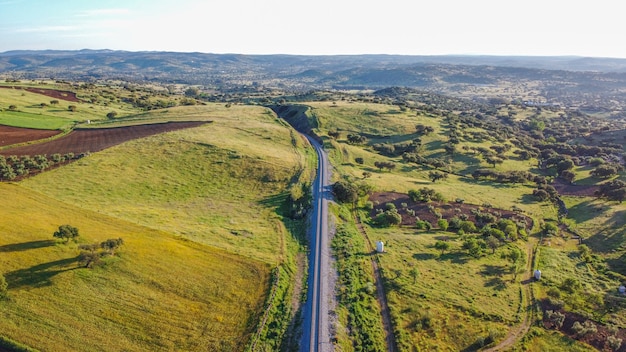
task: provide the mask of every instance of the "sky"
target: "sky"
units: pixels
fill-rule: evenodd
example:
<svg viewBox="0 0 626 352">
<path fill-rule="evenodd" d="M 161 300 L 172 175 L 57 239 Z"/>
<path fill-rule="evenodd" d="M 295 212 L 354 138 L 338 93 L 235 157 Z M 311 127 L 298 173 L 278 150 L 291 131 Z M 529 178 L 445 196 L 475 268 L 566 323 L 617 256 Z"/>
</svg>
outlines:
<svg viewBox="0 0 626 352">
<path fill-rule="evenodd" d="M 626 58 L 626 46 L 622 37 L 626 32 L 626 25 L 619 2 L 614 0 L 579 1 L 561 0 L 351 0 L 109 0 L 0 0 L 0 51 L 53 49 L 60 50 L 101 49 L 136 51 L 162 51 L 253 54 L 335 55 L 352 54 L 451 55 L 507 55 L 548 56 L 561 55 Z"/>
</svg>

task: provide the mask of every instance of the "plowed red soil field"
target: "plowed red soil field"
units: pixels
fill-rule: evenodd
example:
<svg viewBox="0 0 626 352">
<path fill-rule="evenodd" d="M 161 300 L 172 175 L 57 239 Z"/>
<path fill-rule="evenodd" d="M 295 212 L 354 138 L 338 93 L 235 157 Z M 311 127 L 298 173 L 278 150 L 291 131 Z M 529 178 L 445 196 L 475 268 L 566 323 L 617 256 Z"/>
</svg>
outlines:
<svg viewBox="0 0 626 352">
<path fill-rule="evenodd" d="M 28 87 L 1 86 L 0 88 L 15 89 L 22 89 L 32 93 L 41 94 L 50 97 L 71 102 L 78 102 L 82 101 L 76 96 L 76 93 L 69 91 L 61 91 L 57 90 L 40 88 Z"/>
<path fill-rule="evenodd" d="M 67 135 L 51 141 L 1 150 L 0 154 L 5 156 L 14 155 L 20 156 L 25 155 L 33 156 L 46 154 L 51 155 L 57 153 L 62 154 L 73 153 L 76 155 L 88 152 L 96 152 L 130 140 L 141 138 L 161 133 L 199 126 L 209 122 L 203 121 L 191 121 L 187 122 L 171 122 L 109 128 L 77 129 L 71 132 Z"/>
<path fill-rule="evenodd" d="M 60 131 L 56 130 L 44 130 L 24 128 L 5 126 L 0 125 L 0 147 L 32 141 L 43 139 L 51 137 L 60 133 Z"/>
</svg>

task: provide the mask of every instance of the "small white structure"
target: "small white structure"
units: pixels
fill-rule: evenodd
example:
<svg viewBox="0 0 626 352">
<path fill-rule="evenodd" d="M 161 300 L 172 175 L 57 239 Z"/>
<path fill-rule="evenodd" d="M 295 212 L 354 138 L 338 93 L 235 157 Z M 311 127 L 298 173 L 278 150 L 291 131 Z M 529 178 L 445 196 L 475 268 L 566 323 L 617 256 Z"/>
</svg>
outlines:
<svg viewBox="0 0 626 352">
<path fill-rule="evenodd" d="M 384 251 L 384 242 L 380 241 L 377 241 L 376 246 L 376 251 L 379 253 L 383 253 Z"/>
<path fill-rule="evenodd" d="M 626 294 L 626 287 L 624 285 L 620 285 L 622 286 L 619 286 L 618 290 L 620 294 Z"/>
<path fill-rule="evenodd" d="M 537 270 L 534 271 L 534 277 L 536 280 L 540 280 L 541 276 L 541 271 L 537 269 Z"/>
</svg>

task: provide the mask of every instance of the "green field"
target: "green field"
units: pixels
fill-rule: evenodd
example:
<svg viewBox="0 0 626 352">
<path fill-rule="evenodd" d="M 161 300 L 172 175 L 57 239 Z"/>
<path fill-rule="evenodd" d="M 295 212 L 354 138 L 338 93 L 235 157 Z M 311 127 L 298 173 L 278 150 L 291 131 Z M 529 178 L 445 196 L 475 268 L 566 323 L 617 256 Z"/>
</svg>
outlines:
<svg viewBox="0 0 626 352">
<path fill-rule="evenodd" d="M 552 175 L 553 170 L 537 170 L 537 159 L 522 160 L 514 153 L 516 146 L 502 154 L 507 158 L 494 167 L 473 151 L 517 142 L 512 138 L 478 127 L 462 127 L 457 130 L 459 142 L 453 155 L 444 150 L 451 128 L 448 117 L 422 113 L 389 105 L 343 101 L 338 102 L 313 102 L 307 114 L 318 122 L 317 134 L 322 136 L 336 170 L 333 179 L 368 185 L 373 191 L 405 193 L 426 187 L 441 193 L 447 201 L 461 200 L 466 203 L 498 209 L 519 209 L 534 220 L 534 227 L 526 230 L 531 238 L 507 244 L 476 259 L 469 256 L 462 248 L 462 240 L 453 233 L 418 231 L 412 226 L 386 229 L 373 227 L 368 230 L 370 239 L 384 241 L 387 252 L 379 257 L 387 282 L 386 292 L 401 350 L 474 350 L 486 341 L 502 341 L 510 330 L 520 325 L 525 315 L 523 305 L 530 300 L 518 277 L 515 281 L 507 263 L 500 255 L 514 245 L 529 252 L 542 236 L 543 223 L 557 221 L 557 207 L 549 202 L 539 202 L 531 196 L 535 185 L 531 183 L 500 183 L 487 180 L 476 180 L 469 175 L 479 167 L 502 173 L 520 170 L 546 176 Z M 549 291 L 561 287 L 563 281 L 570 276 L 583 284 L 581 289 L 571 294 L 561 293 L 568 309 L 593 315 L 602 321 L 624 325 L 624 311 L 618 308 L 608 316 L 594 303 L 584 303 L 585 295 L 599 299 L 614 292 L 626 270 L 624 265 L 623 204 L 590 198 L 562 197 L 570 213 L 562 221 L 582 235 L 594 254 L 591 264 L 582 263 L 578 255 L 577 242 L 569 240 L 570 233 L 562 232 L 550 239 L 541 241 L 533 267 L 542 269 L 545 280 L 531 288 L 537 299 L 544 299 Z M 377 144 L 407 142 L 417 138 L 421 140 L 420 155 L 426 158 L 439 158 L 445 161 L 440 170 L 448 173 L 448 178 L 435 182 L 429 179 L 429 174 L 435 167 L 406 162 L 399 156 L 385 156 L 374 148 Z M 573 346 L 561 348 L 585 350 L 574 341 L 548 334 L 537 334 L 531 339 L 536 345 Z M 594 184 L 599 181 L 589 176 L 590 167 L 577 167 L 573 169 L 580 184 Z M 433 246 L 444 235 L 452 247 L 450 251 L 442 255 Z M 361 134 L 367 138 L 364 144 L 349 144 L 347 136 L 351 134 Z M 432 127 L 434 132 L 427 135 L 416 134 L 414 127 L 418 124 Z M 374 165 L 382 161 L 395 163 L 393 170 L 381 170 Z M 415 268 L 420 273 L 415 279 L 410 274 Z M 336 139 L 328 135 L 335 130 L 340 134 Z M 520 340 L 516 348 L 529 345 Z M 529 118 L 519 111 L 518 118 Z M 550 119 L 556 116 L 548 114 L 543 118 Z M 365 205 L 366 196 L 359 204 Z"/>
<path fill-rule="evenodd" d="M 301 137 L 292 137 L 290 130 L 262 108 L 242 107 L 222 116 L 212 113 L 211 108 L 204 108 L 203 116 L 212 118 L 213 123 L 197 128 L 164 134 L 130 142 L 111 148 L 59 169 L 25 180 L 23 186 L 75 205 L 147 226 L 177 234 L 189 239 L 275 264 L 283 259 L 288 235 L 276 210 L 286 199 L 288 186 L 292 177 L 302 171 L 306 162 Z M 192 114 L 198 113 L 198 109 L 192 109 Z"/>
<path fill-rule="evenodd" d="M 3 197 L 19 204 L 0 219 L 0 249 L 3 253 L 0 269 L 9 283 L 8 300 L 0 305 L 3 317 L 0 327 L 2 337 L 42 350 L 88 350 L 95 345 L 107 350 L 239 350 L 248 348 L 254 336 L 258 348 L 273 349 L 278 346 L 297 307 L 290 302 L 302 292 L 295 290 L 295 277 L 304 263 L 295 259 L 301 248 L 304 224 L 284 217 L 291 184 L 310 181 L 313 154 L 306 150 L 307 142 L 265 108 L 211 104 L 143 112 L 101 125 L 110 126 L 177 120 L 212 120 L 211 125 L 158 135 L 125 143 L 12 185 L 2 185 Z M 106 258 L 103 265 L 93 269 L 77 268 L 78 244 L 53 242 L 52 233 L 65 222 L 78 227 L 82 233 L 79 244 L 121 237 L 126 241 L 115 257 Z M 266 325 L 257 337 L 258 324 L 268 303 L 272 304 Z M 266 302 L 268 294 L 275 290 L 274 301 Z M 45 121 L 37 119 L 38 127 L 43 127 Z M 272 279 L 279 272 L 279 281 Z"/>
</svg>

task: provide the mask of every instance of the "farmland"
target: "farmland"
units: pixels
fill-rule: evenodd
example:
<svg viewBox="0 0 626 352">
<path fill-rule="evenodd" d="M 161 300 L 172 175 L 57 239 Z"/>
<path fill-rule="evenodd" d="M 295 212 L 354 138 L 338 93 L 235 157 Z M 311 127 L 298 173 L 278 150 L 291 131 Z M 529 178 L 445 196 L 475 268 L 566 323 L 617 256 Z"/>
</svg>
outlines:
<svg viewBox="0 0 626 352">
<path fill-rule="evenodd" d="M 306 141 L 264 108 L 212 104 L 148 111 L 135 110 L 129 116 L 112 120 L 104 117 L 69 132 L 22 129 L 29 122 L 2 131 L 8 142 L 2 152 L 11 168 L 30 163 L 45 167 L 21 175 L 14 184 L 0 184 L 4 199 L 10 199 L 20 205 L 4 211 L 0 221 L 1 268 L 8 283 L 8 298 L 2 305 L 2 338 L 41 350 L 89 350 L 98 344 L 105 350 L 244 350 L 253 342 L 262 349 L 279 344 L 299 306 L 291 301 L 302 293 L 294 288 L 304 265 L 299 254 L 304 230 L 301 220 L 288 218 L 289 187 L 308 181 L 313 160 L 305 149 Z M 106 257 L 93 269 L 80 265 L 81 246 L 110 238 L 123 238 L 124 243 L 114 256 Z M 77 242 L 55 242 L 51 234 L 64 222 L 77 227 L 82 232 Z M 14 99 L 14 89 L 3 89 L 5 99 Z M 25 90 L 16 96 L 25 99 L 36 93 Z M 258 326 L 264 314 L 267 320 L 265 326 Z M 59 163 L 52 160 L 56 154 L 62 156 Z M 266 301 L 271 291 L 274 301 Z M 98 105 L 81 100 L 81 104 Z"/>
<path fill-rule="evenodd" d="M 0 220 L 0 268 L 9 283 L 8 299 L 0 303 L 2 337 L 43 350 L 56 349 L 65 340 L 81 351 L 79 331 L 92 332 L 81 340 L 88 345 L 120 340 L 104 350 L 194 350 L 200 345 L 225 350 L 291 350 L 297 343 L 298 311 L 304 283 L 305 219 L 301 207 L 316 163 L 307 141 L 285 122 L 316 135 L 327 150 L 334 168 L 333 245 L 338 277 L 333 342 L 337 351 L 384 350 L 394 343 L 398 350 L 590 350 L 626 350 L 626 306 L 616 289 L 626 281 L 624 226 L 623 120 L 594 116 L 555 105 L 530 106 L 513 99 L 470 101 L 399 88 L 357 93 L 326 91 L 292 95 L 252 89 L 223 94 L 207 88 L 120 82 L 82 83 L 35 81 L 29 83 L 7 82 L 0 91 L 0 124 L 11 125 L 0 130 L 4 170 L 16 171 L 0 191 L 19 205 L 7 209 Z M 125 245 L 93 269 L 79 266 L 82 245 L 122 237 Z M 51 233 L 66 222 L 82 230 L 78 242 L 54 240 Z M 374 253 L 375 241 L 384 241 L 385 253 Z M 541 269 L 541 280 L 531 279 L 534 269 Z M 502 94 L 498 87 L 484 87 L 496 95 Z M 83 325 L 70 321 L 72 316 L 82 317 Z M 381 308 L 382 297 L 389 305 L 388 312 Z M 526 99 L 538 92 L 521 92 Z"/>
</svg>

